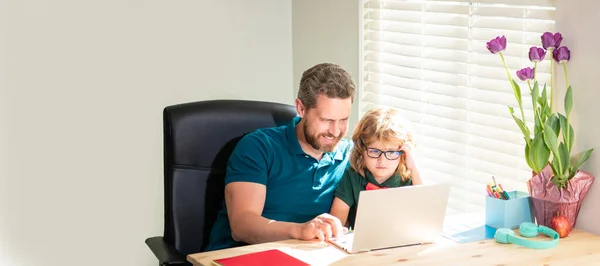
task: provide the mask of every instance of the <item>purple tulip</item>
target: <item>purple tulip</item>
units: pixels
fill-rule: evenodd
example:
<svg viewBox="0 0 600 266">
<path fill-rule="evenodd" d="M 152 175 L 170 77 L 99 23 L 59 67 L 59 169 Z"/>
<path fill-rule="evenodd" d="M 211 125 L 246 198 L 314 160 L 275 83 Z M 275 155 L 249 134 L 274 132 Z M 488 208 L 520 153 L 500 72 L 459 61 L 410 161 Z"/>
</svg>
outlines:
<svg viewBox="0 0 600 266">
<path fill-rule="evenodd" d="M 554 60 L 560 63 L 563 63 L 570 60 L 570 51 L 566 46 L 562 46 L 553 51 L 553 56 Z"/>
<path fill-rule="evenodd" d="M 539 62 L 543 60 L 544 60 L 546 52 L 543 48 L 534 46 L 530 48 L 529 53 L 529 57 L 530 61 L 535 62 Z"/>
<path fill-rule="evenodd" d="M 499 36 L 489 41 L 486 46 L 489 51 L 493 54 L 495 54 L 504 51 L 506 48 L 506 40 L 505 36 Z"/>
<path fill-rule="evenodd" d="M 541 37 L 541 39 L 542 45 L 544 49 L 552 49 L 560 47 L 563 38 L 561 34 L 562 33 L 556 32 L 558 33 L 553 34 L 549 32 L 545 32 Z"/>
<path fill-rule="evenodd" d="M 529 80 L 533 80 L 534 78 L 534 69 L 529 67 L 527 67 L 517 71 L 516 74 L 520 80 L 524 81 Z"/>
</svg>

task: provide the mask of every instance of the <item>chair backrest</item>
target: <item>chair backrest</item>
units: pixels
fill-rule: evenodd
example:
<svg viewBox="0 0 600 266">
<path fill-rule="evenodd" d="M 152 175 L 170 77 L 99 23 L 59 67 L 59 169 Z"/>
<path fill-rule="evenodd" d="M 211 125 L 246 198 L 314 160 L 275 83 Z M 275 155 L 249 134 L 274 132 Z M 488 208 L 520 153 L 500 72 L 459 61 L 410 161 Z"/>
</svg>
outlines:
<svg viewBox="0 0 600 266">
<path fill-rule="evenodd" d="M 165 212 L 164 239 L 171 244 L 183 255 L 199 252 L 206 246 L 212 226 L 223 201 L 224 187 L 224 178 L 227 161 L 234 147 L 242 136 L 256 129 L 283 125 L 290 122 L 297 114 L 294 106 L 270 102 L 235 100 L 213 100 L 180 104 L 166 107 L 163 111 L 164 151 L 164 188 Z"/>
</svg>

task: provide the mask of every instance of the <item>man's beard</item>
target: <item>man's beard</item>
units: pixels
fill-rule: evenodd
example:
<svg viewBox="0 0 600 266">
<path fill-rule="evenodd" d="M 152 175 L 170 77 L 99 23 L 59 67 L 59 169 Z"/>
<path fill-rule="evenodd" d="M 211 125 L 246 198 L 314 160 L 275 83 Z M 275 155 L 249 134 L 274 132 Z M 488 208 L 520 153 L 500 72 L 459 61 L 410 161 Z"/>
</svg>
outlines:
<svg viewBox="0 0 600 266">
<path fill-rule="evenodd" d="M 335 147 L 342 138 L 342 133 L 341 135 L 337 137 L 333 135 L 329 134 L 323 134 L 311 135 L 308 129 L 308 126 L 306 122 L 305 122 L 303 126 L 303 132 L 306 140 L 308 144 L 316 150 L 323 152 L 331 152 L 333 151 Z M 319 142 L 319 138 L 320 136 L 329 137 L 334 137 L 333 141 L 335 141 L 330 145 L 323 145 Z"/>
</svg>

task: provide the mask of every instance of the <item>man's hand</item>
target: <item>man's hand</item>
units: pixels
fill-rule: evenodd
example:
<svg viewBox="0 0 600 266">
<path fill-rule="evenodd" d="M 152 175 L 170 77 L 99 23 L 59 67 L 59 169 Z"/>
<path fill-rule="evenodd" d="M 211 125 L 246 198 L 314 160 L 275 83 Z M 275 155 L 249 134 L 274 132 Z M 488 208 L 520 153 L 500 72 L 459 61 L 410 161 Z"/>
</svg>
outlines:
<svg viewBox="0 0 600 266">
<path fill-rule="evenodd" d="M 324 213 L 309 221 L 303 224 L 299 224 L 295 231 L 296 231 L 293 235 L 294 238 L 302 240 L 311 240 L 316 238 L 320 240 L 320 241 L 329 240 L 333 237 L 338 237 L 346 233 L 348 229 L 343 227 L 342 224 L 338 218 L 329 214 Z"/>
</svg>

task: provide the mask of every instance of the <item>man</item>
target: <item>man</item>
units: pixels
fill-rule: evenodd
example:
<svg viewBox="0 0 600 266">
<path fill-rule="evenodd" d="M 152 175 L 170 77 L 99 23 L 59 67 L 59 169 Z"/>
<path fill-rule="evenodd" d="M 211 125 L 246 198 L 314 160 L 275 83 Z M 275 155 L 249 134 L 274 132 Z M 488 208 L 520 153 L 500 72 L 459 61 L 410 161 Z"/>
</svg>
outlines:
<svg viewBox="0 0 600 266">
<path fill-rule="evenodd" d="M 342 139 L 346 133 L 354 95 L 355 87 L 348 73 L 335 64 L 323 63 L 314 66 L 303 73 L 295 105 L 299 116 L 295 118 L 286 126 L 258 130 L 243 137 L 237 145 L 228 162 L 225 180 L 225 204 L 219 213 L 212 230 L 209 243 L 206 250 L 214 250 L 244 245 L 291 239 L 309 240 L 313 239 L 326 240 L 344 233 L 345 229 L 337 218 L 328 214 L 333 198 L 333 193 L 348 163 L 352 142 Z"/>
</svg>

